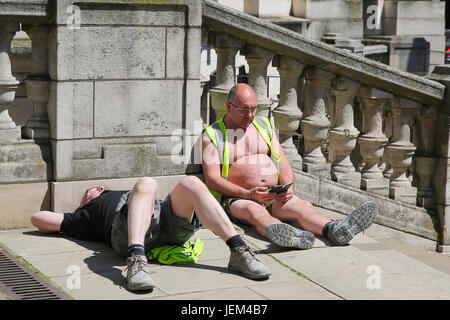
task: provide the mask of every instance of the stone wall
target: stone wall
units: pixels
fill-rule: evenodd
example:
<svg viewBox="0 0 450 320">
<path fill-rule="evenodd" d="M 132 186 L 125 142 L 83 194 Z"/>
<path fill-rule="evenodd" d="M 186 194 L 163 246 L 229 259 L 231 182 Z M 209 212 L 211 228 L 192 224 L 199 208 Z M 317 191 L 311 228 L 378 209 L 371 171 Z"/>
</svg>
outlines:
<svg viewBox="0 0 450 320">
<path fill-rule="evenodd" d="M 198 50 L 200 46 L 201 0 L 184 1 L 158 1 L 156 5 L 152 1 L 130 4 L 125 1 L 85 3 L 77 3 L 80 25 L 74 27 L 71 20 L 67 18 L 67 9 L 74 1 L 59 1 L 55 3 L 55 24 L 50 28 L 49 71 L 52 80 L 48 107 L 55 168 L 54 181 L 133 177 L 149 175 L 181 174 L 185 172 L 185 165 L 174 165 L 171 161 L 172 150 L 181 142 L 182 135 L 172 136 L 176 130 L 192 124 L 200 117 L 198 108 L 200 91 Z"/>
<path fill-rule="evenodd" d="M 363 23 L 362 0 L 292 0 L 292 14 L 297 17 L 311 19 L 312 21 L 309 26 L 306 34 L 313 39 L 319 40 L 325 33 L 335 33 L 342 34 L 349 38 L 361 39 L 363 35 Z"/>
<path fill-rule="evenodd" d="M 141 176 L 183 176 L 187 169 L 184 154 L 189 149 L 185 144 L 199 135 L 200 111 L 200 62 L 202 7 L 202 0 L 173 0 L 151 1 L 103 0 L 89 1 L 60 0 L 43 3 L 47 19 L 42 19 L 42 9 L 37 20 L 33 20 L 33 12 L 25 12 L 26 17 L 20 16 L 24 1 L 13 1 L 7 7 L 8 21 L 25 22 L 23 29 L 29 33 L 32 42 L 33 62 L 30 74 L 39 75 L 40 84 L 49 84 L 40 93 L 48 93 L 48 101 L 45 105 L 46 136 L 31 130 L 31 137 L 23 137 L 11 147 L 3 146 L 1 160 L 8 158 L 8 182 L 0 178 L 0 190 L 4 201 L 0 213 L 0 229 L 18 228 L 30 225 L 29 218 L 35 211 L 49 209 L 58 211 L 73 210 L 85 187 L 113 181 L 112 187 L 129 188 Z M 38 150 L 40 145 L 44 159 L 36 159 L 30 168 L 19 162 L 20 168 L 28 177 L 39 176 L 32 181 L 17 176 L 12 160 L 24 161 L 17 150 L 33 147 Z M 36 110 L 23 109 L 10 113 L 25 135 L 27 127 L 26 117 L 36 116 Z M 25 205 L 16 205 L 17 195 L 26 194 L 28 201 Z M 16 98 L 25 98 L 26 92 L 19 87 Z M 31 61 L 28 51 L 27 62 L 14 64 L 24 66 Z M 9 148 L 15 150 L 13 158 L 7 154 Z M 37 50 L 48 43 L 48 50 Z M 5 169 L 3 165 L 0 169 L 3 178 Z M 14 53 L 13 61 L 20 56 Z M 12 72 L 24 72 L 13 68 Z"/>
<path fill-rule="evenodd" d="M 445 2 L 441 1 L 385 1 L 384 15 L 383 20 L 385 35 L 393 35 L 412 38 L 414 39 L 423 37 L 430 44 L 430 56 L 429 58 L 430 66 L 439 65 L 444 63 L 445 40 Z M 402 55 L 400 49 L 398 55 Z"/>
</svg>

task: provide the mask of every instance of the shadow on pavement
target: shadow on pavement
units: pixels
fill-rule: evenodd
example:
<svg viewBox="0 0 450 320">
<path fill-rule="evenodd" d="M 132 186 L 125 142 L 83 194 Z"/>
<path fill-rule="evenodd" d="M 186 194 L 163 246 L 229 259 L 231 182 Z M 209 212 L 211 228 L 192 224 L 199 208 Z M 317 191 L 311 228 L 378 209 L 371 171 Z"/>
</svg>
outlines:
<svg viewBox="0 0 450 320">
<path fill-rule="evenodd" d="M 89 270 L 109 280 L 115 285 L 128 291 L 134 294 L 147 294 L 152 292 L 153 290 L 132 291 L 127 289 L 126 272 L 124 268 L 126 265 L 126 257 L 123 257 L 114 252 L 112 248 L 105 243 L 81 240 L 69 237 L 61 233 L 42 233 L 38 231 L 28 231 L 22 233 L 25 235 L 32 236 L 57 238 L 69 240 L 86 249 L 93 252 L 91 256 L 84 258 L 83 261 L 85 263 Z M 240 275 L 234 272 L 230 271 L 225 267 L 215 266 L 202 263 L 192 263 L 188 264 L 170 265 L 171 268 L 186 268 L 210 270 L 221 273 Z M 158 266 L 163 264 L 153 261 L 149 261 L 150 269 L 150 274 L 154 273 L 151 269 L 152 265 Z M 73 263 L 77 264 L 74 260 Z"/>
</svg>

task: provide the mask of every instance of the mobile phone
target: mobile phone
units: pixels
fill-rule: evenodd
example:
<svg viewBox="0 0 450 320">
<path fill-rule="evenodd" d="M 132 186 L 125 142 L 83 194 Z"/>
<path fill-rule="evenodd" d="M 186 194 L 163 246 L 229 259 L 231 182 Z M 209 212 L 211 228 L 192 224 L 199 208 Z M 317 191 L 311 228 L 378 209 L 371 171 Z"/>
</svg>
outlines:
<svg viewBox="0 0 450 320">
<path fill-rule="evenodd" d="M 280 194 L 286 192 L 288 189 L 293 183 L 291 183 L 284 185 L 278 185 L 272 186 L 269 190 L 270 193 L 275 193 Z"/>
</svg>

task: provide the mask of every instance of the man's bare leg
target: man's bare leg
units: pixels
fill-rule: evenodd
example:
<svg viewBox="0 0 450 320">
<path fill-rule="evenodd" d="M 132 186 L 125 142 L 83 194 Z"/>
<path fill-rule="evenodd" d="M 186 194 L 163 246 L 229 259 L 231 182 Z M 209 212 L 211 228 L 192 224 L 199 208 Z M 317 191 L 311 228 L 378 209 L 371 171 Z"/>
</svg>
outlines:
<svg viewBox="0 0 450 320">
<path fill-rule="evenodd" d="M 171 197 L 173 209 L 178 216 L 184 218 L 191 222 L 194 210 L 202 225 L 216 233 L 221 239 L 225 241 L 234 236 L 238 234 L 237 233 L 233 225 L 217 201 L 216 201 L 202 181 L 194 176 L 189 176 L 182 179 L 172 192 Z"/>
<path fill-rule="evenodd" d="M 272 207 L 272 215 L 276 217 L 282 221 L 291 223 L 296 221 L 305 230 L 312 232 L 317 235 L 322 236 L 322 231 L 324 226 L 332 220 L 327 218 L 320 215 L 315 209 L 311 203 L 300 198 L 294 195 L 292 199 L 284 203 L 279 202 L 275 200 Z"/>
<path fill-rule="evenodd" d="M 57 213 L 49 211 L 41 211 L 34 214 L 31 218 L 31 222 L 34 226 L 38 228 L 40 232 L 45 233 L 55 232 L 59 232 L 61 224 L 64 218 L 64 214 L 60 213 Z"/>
<path fill-rule="evenodd" d="M 244 223 L 255 227 L 259 234 L 267 238 L 266 228 L 269 224 L 276 223 L 280 223 L 281 221 L 273 216 L 261 205 L 255 202 L 250 200 L 241 199 L 235 201 L 230 205 L 230 209 L 232 213 L 233 217 Z"/>
<path fill-rule="evenodd" d="M 233 202 L 230 206 L 233 216 L 243 222 L 251 225 L 255 227 L 259 234 L 267 238 L 276 245 L 283 247 L 303 249 L 309 249 L 313 246 L 315 238 L 312 232 L 300 230 L 288 224 L 281 222 L 284 220 L 271 214 L 261 205 L 253 201 L 240 199 Z"/>
<path fill-rule="evenodd" d="M 233 225 L 220 205 L 208 190 L 206 186 L 201 180 L 194 176 L 189 176 L 182 179 L 179 184 L 175 187 L 171 194 L 172 207 L 177 216 L 192 221 L 194 211 L 202 225 L 216 233 L 230 248 L 231 254 L 228 269 L 232 271 L 236 271 L 241 273 L 246 277 L 253 279 L 266 278 L 271 274 L 270 270 L 257 259 L 254 254 L 237 233 Z"/>
<path fill-rule="evenodd" d="M 149 229 L 153 212 L 157 188 L 157 184 L 155 180 L 148 177 L 139 179 L 133 188 L 127 202 L 128 216 L 127 215 L 128 229 L 128 247 L 127 270 L 127 282 L 129 290 L 146 290 L 151 289 L 156 286 L 150 275 L 145 254 L 144 244 L 146 232 Z"/>
<path fill-rule="evenodd" d="M 133 188 L 127 202 L 128 214 L 128 245 L 137 244 L 144 246 L 145 235 L 150 225 L 153 213 L 154 205 L 157 189 L 157 184 L 155 180 L 148 177 L 144 177 L 137 182 Z"/>
<path fill-rule="evenodd" d="M 378 213 L 377 205 L 373 201 L 368 201 L 355 209 L 346 218 L 333 221 L 320 215 L 310 203 L 295 196 L 292 199 L 285 203 L 274 202 L 272 214 L 277 217 L 282 221 L 299 223 L 303 229 L 312 232 L 317 235 L 325 237 L 334 245 L 345 245 L 357 234 L 368 228 L 374 221 Z"/>
</svg>

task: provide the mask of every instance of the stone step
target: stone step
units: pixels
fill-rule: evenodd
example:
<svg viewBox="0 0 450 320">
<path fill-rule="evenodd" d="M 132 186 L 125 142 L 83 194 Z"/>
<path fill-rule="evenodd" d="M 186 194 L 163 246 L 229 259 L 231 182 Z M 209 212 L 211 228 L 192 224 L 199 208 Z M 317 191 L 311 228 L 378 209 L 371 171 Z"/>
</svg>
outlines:
<svg viewBox="0 0 450 320">
<path fill-rule="evenodd" d="M 42 152 L 38 145 L 33 142 L 19 142 L 17 143 L 0 145 L 0 163 L 13 163 L 34 162 L 38 162 L 43 160 Z"/>
<path fill-rule="evenodd" d="M 47 180 L 47 166 L 44 161 L 40 160 L 41 161 L 27 162 L 20 162 L 0 163 L 0 183 L 22 182 L 33 181 L 43 181 Z"/>
</svg>

